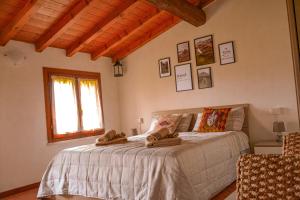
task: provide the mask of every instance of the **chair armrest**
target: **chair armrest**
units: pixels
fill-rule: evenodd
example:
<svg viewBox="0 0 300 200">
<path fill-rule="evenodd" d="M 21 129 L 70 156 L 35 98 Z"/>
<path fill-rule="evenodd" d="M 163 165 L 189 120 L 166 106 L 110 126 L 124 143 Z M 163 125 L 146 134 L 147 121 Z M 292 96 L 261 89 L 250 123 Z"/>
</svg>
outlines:
<svg viewBox="0 0 300 200">
<path fill-rule="evenodd" d="M 238 170 L 237 185 L 237 200 L 266 199 L 300 199 L 300 156 L 269 155 L 258 155 L 248 154 L 240 157 L 237 166 Z"/>
<path fill-rule="evenodd" d="M 283 154 L 286 155 L 300 155 L 300 133 L 296 133 L 298 132 L 294 133 L 289 133 L 289 134 L 284 136 L 283 143 Z"/>
</svg>

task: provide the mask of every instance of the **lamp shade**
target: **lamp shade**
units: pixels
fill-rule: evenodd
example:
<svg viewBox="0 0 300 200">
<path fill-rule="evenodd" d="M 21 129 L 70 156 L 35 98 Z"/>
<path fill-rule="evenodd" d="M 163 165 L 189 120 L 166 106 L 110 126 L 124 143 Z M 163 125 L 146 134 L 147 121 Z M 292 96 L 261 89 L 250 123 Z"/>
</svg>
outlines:
<svg viewBox="0 0 300 200">
<path fill-rule="evenodd" d="M 283 112 L 283 108 L 281 107 L 274 107 L 270 109 L 270 113 L 273 115 L 281 115 Z"/>
<path fill-rule="evenodd" d="M 274 122 L 273 123 L 273 132 L 285 132 L 286 131 L 284 122 L 282 121 L 276 121 Z"/>
</svg>

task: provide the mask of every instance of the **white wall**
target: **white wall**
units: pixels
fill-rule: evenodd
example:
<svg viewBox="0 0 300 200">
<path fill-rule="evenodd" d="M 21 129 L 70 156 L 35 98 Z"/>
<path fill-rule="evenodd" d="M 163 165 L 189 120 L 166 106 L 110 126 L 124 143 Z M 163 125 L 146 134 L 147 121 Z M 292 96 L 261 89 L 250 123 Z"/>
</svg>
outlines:
<svg viewBox="0 0 300 200">
<path fill-rule="evenodd" d="M 104 111 L 105 127 L 119 129 L 120 125 L 119 116 L 119 102 L 116 78 L 113 77 L 112 67 L 110 59 L 102 59 L 92 62 L 87 54 L 83 54 L 79 53 L 71 58 L 65 57 L 65 51 L 53 48 L 49 48 L 42 53 L 36 53 L 33 45 L 14 41 L 10 41 L 5 47 L 0 47 L 0 192 L 26 185 L 40 181 L 42 175 L 48 163 L 58 151 L 65 148 L 94 142 L 95 137 L 86 138 L 48 144 L 46 130 L 43 83 L 42 66 L 89 71 L 100 72 L 102 80 L 102 88 Z M 3 56 L 4 52 L 20 50 L 27 57 L 25 61 L 16 66 L 8 58 Z"/>
<path fill-rule="evenodd" d="M 273 138 L 272 129 L 273 118 L 269 112 L 270 107 L 281 106 L 285 108 L 285 113 L 280 117 L 286 121 L 288 130 L 298 129 L 297 107 L 295 89 L 287 12 L 285 0 L 217 0 L 205 9 L 208 19 L 206 24 L 198 28 L 183 22 L 128 56 L 125 60 L 128 71 L 120 81 L 120 89 L 121 126 L 123 130 L 128 132 L 130 128 L 137 127 L 137 117 L 144 117 L 146 122 L 144 128 L 148 127 L 151 112 L 160 110 L 199 107 L 206 106 L 250 103 L 250 111 L 249 116 L 250 124 L 251 142 L 255 141 Z M 214 88 L 198 90 L 196 70 L 195 58 L 192 39 L 213 33 L 216 63 L 208 65 L 212 68 Z M 195 90 L 184 92 L 176 92 L 173 66 L 177 64 L 176 43 L 190 40 L 194 84 Z M 229 65 L 220 66 L 217 44 L 233 40 L 235 44 L 237 62 Z M 167 78 L 159 78 L 158 65 L 158 59 L 171 56 L 172 76 Z"/>
</svg>

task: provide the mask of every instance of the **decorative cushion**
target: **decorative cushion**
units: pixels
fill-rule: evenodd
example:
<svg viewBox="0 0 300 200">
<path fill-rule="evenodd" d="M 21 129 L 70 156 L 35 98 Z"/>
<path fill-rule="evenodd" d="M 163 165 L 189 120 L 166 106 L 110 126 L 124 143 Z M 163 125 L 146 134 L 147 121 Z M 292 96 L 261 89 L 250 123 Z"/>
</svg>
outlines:
<svg viewBox="0 0 300 200">
<path fill-rule="evenodd" d="M 228 117 L 225 128 L 226 131 L 241 131 L 243 127 L 244 120 L 245 118 L 244 107 L 239 107 L 231 109 L 228 115 Z"/>
<path fill-rule="evenodd" d="M 192 119 L 193 115 L 192 113 L 187 113 L 183 114 L 178 126 L 176 130 L 174 131 L 177 132 L 188 132 Z"/>
<path fill-rule="evenodd" d="M 155 128 L 155 130 L 158 130 L 162 128 L 168 128 L 171 135 L 172 134 L 175 132 L 175 131 L 182 117 L 182 115 L 176 114 L 169 114 L 171 115 L 167 115 L 159 117 L 158 122 Z"/>
<path fill-rule="evenodd" d="M 203 113 L 202 112 L 197 114 L 197 118 L 194 126 L 193 131 L 198 132 L 202 117 Z"/>
<path fill-rule="evenodd" d="M 214 109 L 210 108 L 205 108 L 203 114 L 198 132 L 223 132 L 225 129 L 226 122 L 228 117 L 228 113 L 230 112 L 231 108 Z"/>
</svg>

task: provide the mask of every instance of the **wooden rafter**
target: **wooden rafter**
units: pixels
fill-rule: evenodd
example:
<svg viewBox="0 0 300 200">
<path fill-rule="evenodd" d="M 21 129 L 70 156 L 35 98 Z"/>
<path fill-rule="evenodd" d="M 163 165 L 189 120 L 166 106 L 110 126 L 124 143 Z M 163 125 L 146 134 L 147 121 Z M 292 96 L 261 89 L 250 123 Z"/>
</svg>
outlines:
<svg viewBox="0 0 300 200">
<path fill-rule="evenodd" d="M 92 0 L 77 0 L 69 10 L 51 26 L 37 41 L 35 45 L 36 46 L 36 50 L 40 52 L 42 51 L 50 45 L 67 29 L 73 24 L 76 19 L 76 18 L 80 17 L 83 12 L 88 6 Z"/>
<path fill-rule="evenodd" d="M 169 19 L 164 21 L 160 24 L 154 29 L 150 32 L 139 38 L 132 43 L 131 43 L 129 47 L 123 50 L 116 52 L 112 58 L 113 60 L 114 61 L 122 59 L 134 51 L 148 42 L 152 40 L 158 36 L 162 33 L 169 29 L 178 23 L 181 20 L 179 18 L 174 16 L 170 16 Z M 163 10 L 161 13 L 164 12 Z"/>
<path fill-rule="evenodd" d="M 153 4 L 160 9 L 165 10 L 176 16 L 177 16 L 191 24 L 197 27 L 203 25 L 206 21 L 206 16 L 203 10 L 200 8 L 190 3 L 185 0 L 146 0 L 149 2 Z"/>
<path fill-rule="evenodd" d="M 106 45 L 102 48 L 97 50 L 98 51 L 93 52 L 91 56 L 92 60 L 95 60 L 100 57 L 105 55 L 111 51 L 113 49 L 122 43 L 133 35 L 139 32 L 140 32 L 144 25 L 150 24 L 151 23 L 156 20 L 160 15 L 159 13 L 164 11 L 159 11 L 157 10 L 156 12 L 149 15 L 144 19 L 141 22 L 141 24 L 135 27 L 131 28 L 131 30 L 127 31 L 127 34 L 117 40 L 115 40 L 108 45 Z"/>
<path fill-rule="evenodd" d="M 23 7 L 18 11 L 13 19 L 3 28 L 1 28 L 0 35 L 0 45 L 4 46 L 9 40 L 17 34 L 17 33 L 29 19 L 32 14 L 40 7 L 40 0 L 27 0 Z"/>
<path fill-rule="evenodd" d="M 67 56 L 71 56 L 75 54 L 77 52 L 81 50 L 84 46 L 84 44 L 86 44 L 92 41 L 93 40 L 101 34 L 101 29 L 102 29 L 107 25 L 111 23 L 115 20 L 126 10 L 134 3 L 137 1 L 135 0 L 127 0 L 123 2 L 122 2 L 121 6 L 117 7 L 113 12 L 104 19 L 101 21 L 94 27 L 86 33 L 80 38 L 71 45 L 67 50 Z"/>
<path fill-rule="evenodd" d="M 204 7 L 208 5 L 214 1 L 215 0 L 201 0 L 203 1 L 199 1 L 197 4 L 197 7 L 202 9 Z"/>
</svg>

